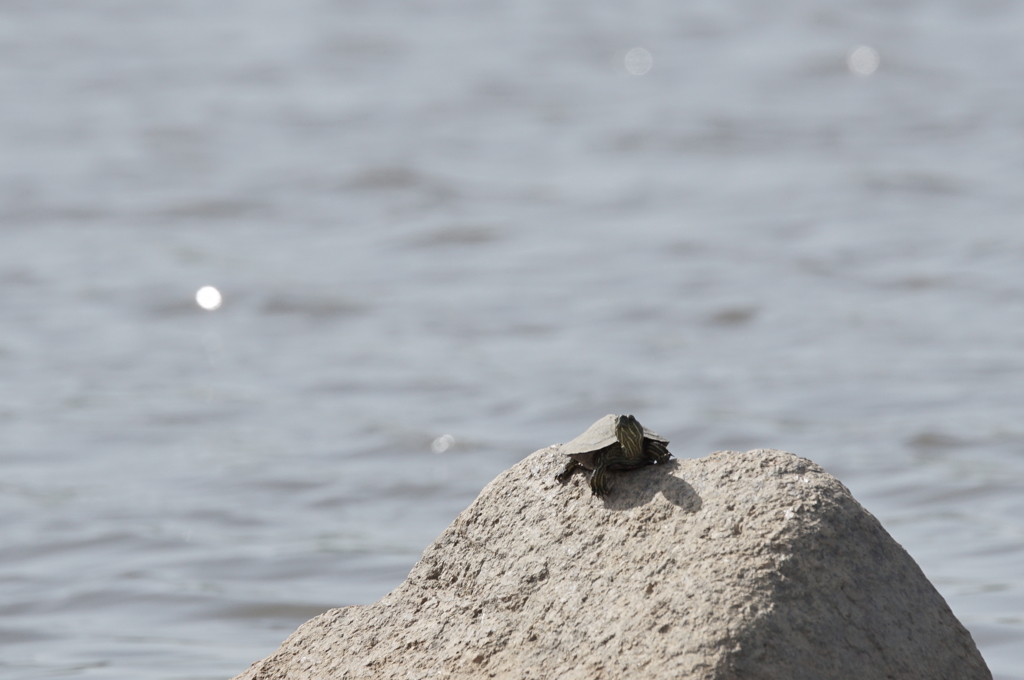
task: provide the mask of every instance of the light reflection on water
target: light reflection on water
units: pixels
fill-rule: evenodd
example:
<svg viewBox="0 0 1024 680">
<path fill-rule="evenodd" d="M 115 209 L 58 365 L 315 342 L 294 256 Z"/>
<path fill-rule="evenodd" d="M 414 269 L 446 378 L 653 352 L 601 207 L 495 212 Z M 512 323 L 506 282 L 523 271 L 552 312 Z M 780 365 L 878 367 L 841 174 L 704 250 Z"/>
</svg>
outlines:
<svg viewBox="0 0 1024 680">
<path fill-rule="evenodd" d="M 434 452 L 438 454 L 446 452 L 451 448 L 455 441 L 453 436 L 448 433 L 437 438 L 432 442 L 431 447 Z"/>
<path fill-rule="evenodd" d="M 861 45 L 850 51 L 847 62 L 849 68 L 852 73 L 859 76 L 868 76 L 873 74 L 877 69 L 880 63 L 880 56 L 876 49 L 869 46 Z"/>
<path fill-rule="evenodd" d="M 625 67 L 630 74 L 638 76 L 646 74 L 651 68 L 653 64 L 653 58 L 650 52 L 642 48 L 637 47 L 630 50 L 625 57 Z"/>
<path fill-rule="evenodd" d="M 218 309 L 222 303 L 222 295 L 214 286 L 203 286 L 196 292 L 196 302 L 203 310 L 212 311 Z"/>
<path fill-rule="evenodd" d="M 999 679 L 1023 677 L 1024 430 L 1020 426 L 1023 330 L 1018 142 L 1019 7 L 968 8 L 789 5 L 780 10 L 527 3 L 476 8 L 264 2 L 136 4 L 134 9 L 4 4 L 0 184 L 0 376 L 0 676 L 18 678 L 57 674 L 142 678 L 231 676 L 271 651 L 298 623 L 329 607 L 374 600 L 399 583 L 422 550 L 494 475 L 539 447 L 570 439 L 606 412 L 632 413 L 670 439 L 678 457 L 770 445 L 808 456 L 839 476 L 915 557 L 972 633 Z M 622 77 L 626 50 L 639 42 L 658 64 L 643 78 Z M 230 294 L 227 303 L 208 313 L 195 295 L 205 281 Z M 872 36 L 874 59 L 854 62 L 850 36 Z M 877 65 L 876 77 L 854 78 L 855 64 Z"/>
</svg>

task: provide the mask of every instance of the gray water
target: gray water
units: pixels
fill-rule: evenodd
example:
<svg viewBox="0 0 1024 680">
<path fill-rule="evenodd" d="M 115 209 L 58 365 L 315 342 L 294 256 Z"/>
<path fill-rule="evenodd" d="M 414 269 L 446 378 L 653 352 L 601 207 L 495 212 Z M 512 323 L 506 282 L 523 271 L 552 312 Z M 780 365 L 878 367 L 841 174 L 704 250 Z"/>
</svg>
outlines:
<svg viewBox="0 0 1024 680">
<path fill-rule="evenodd" d="M 372 602 L 399 584 L 422 551 L 491 478 L 537 448 L 572 438 L 605 412 L 629 412 L 671 439 L 677 457 L 700 457 L 718 449 L 780 448 L 811 458 L 839 477 L 912 555 L 969 629 L 998 680 L 1024 679 L 1024 5 L 1006 0 L 870 2 L 729 2 L 236 0 L 7 1 L 0 10 L 0 677 L 227 678 L 269 653 L 301 622 L 331 607 Z M 881 64 L 871 76 L 852 74 L 846 56 L 860 44 L 877 49 Z M 623 55 L 638 46 L 653 55 L 648 73 L 630 75 Z M 223 307 L 203 312 L 193 298 L 203 284 L 223 291 Z"/>
</svg>

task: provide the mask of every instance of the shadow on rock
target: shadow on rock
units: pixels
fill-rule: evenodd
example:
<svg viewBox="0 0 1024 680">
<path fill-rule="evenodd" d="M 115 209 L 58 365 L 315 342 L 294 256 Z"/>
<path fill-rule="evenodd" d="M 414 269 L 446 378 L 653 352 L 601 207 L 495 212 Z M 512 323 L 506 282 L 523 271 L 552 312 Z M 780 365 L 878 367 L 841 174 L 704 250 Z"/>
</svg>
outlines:
<svg viewBox="0 0 1024 680">
<path fill-rule="evenodd" d="M 636 470 L 616 472 L 609 472 L 609 480 L 612 487 L 611 493 L 604 499 L 604 507 L 609 510 L 625 510 L 647 504 L 660 492 L 667 501 L 686 512 L 693 513 L 701 508 L 702 500 L 690 484 L 672 473 L 679 468 L 679 461 L 675 459 L 663 464 L 647 466 Z"/>
</svg>

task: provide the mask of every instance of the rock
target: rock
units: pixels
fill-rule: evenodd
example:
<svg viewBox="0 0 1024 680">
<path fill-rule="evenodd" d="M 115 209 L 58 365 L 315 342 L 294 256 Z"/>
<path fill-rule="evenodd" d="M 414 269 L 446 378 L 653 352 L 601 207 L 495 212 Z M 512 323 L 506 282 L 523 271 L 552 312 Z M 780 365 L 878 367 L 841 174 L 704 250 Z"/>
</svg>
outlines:
<svg viewBox="0 0 1024 680">
<path fill-rule="evenodd" d="M 841 483 L 812 462 L 781 451 L 724 452 L 615 474 L 613 493 L 603 500 L 592 496 L 582 474 L 561 487 L 554 479 L 565 461 L 551 448 L 536 452 L 492 481 L 425 553 L 403 584 L 375 604 L 334 609 L 302 625 L 273 655 L 249 668 L 238 680 L 272 680 L 382 678 L 528 678 L 570 680 L 644 678 L 812 680 L 843 679 L 955 680 L 992 679 L 971 637 L 915 563 Z"/>
</svg>

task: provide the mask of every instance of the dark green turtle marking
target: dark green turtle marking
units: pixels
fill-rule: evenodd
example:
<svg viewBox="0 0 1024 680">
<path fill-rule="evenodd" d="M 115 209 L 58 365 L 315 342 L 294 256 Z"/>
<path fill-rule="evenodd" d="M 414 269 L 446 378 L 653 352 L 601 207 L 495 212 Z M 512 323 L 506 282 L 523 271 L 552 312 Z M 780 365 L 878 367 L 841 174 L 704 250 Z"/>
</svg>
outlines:
<svg viewBox="0 0 1024 680">
<path fill-rule="evenodd" d="M 590 485 L 594 495 L 605 496 L 609 491 L 606 478 L 607 470 L 629 470 L 652 464 L 662 464 L 668 462 L 672 457 L 667 448 L 668 440 L 641 425 L 632 414 L 620 416 L 609 414 L 596 422 L 582 434 L 573 440 L 560 446 L 560 452 L 570 457 L 565 469 L 555 478 L 563 484 L 579 469 L 591 470 Z"/>
</svg>

